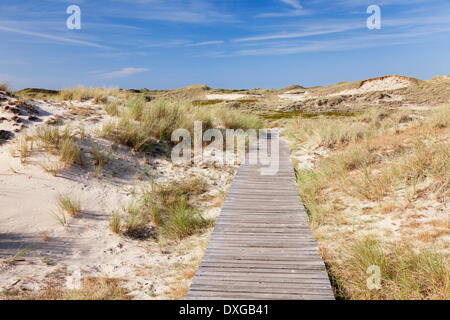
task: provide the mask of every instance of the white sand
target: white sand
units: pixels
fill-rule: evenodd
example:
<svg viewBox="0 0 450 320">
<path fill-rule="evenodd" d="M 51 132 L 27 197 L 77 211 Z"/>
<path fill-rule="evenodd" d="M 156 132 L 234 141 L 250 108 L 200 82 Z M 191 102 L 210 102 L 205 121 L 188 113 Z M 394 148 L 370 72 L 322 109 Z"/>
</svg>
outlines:
<svg viewBox="0 0 450 320">
<path fill-rule="evenodd" d="M 306 99 L 309 97 L 310 97 L 307 92 L 298 92 L 294 93 L 288 92 L 286 92 L 278 96 L 279 98 L 293 101 L 301 101 Z"/>
<path fill-rule="evenodd" d="M 240 94 L 208 94 L 210 95 L 206 95 L 206 99 L 209 100 L 224 100 L 231 101 L 247 99 L 256 99 L 261 97 L 256 95 Z"/>
<path fill-rule="evenodd" d="M 330 96 L 349 95 L 363 94 L 365 93 L 381 91 L 389 91 L 396 90 L 408 87 L 412 85 L 412 82 L 406 78 L 402 77 L 394 76 L 385 77 L 380 79 L 368 80 L 363 83 L 361 87 L 357 89 L 345 90 L 332 95 Z"/>
</svg>

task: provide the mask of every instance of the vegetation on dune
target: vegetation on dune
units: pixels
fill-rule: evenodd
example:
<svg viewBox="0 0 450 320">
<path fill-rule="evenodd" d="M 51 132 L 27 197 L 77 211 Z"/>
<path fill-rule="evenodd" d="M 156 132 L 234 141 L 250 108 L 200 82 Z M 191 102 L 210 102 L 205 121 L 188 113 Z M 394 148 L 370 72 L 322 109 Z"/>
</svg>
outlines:
<svg viewBox="0 0 450 320">
<path fill-rule="evenodd" d="M 449 106 L 447 105 L 436 110 L 430 118 L 425 121 L 413 124 L 414 131 L 407 136 L 414 136 L 414 141 L 407 147 L 403 146 L 403 138 L 382 140 L 382 138 L 391 134 L 389 130 L 396 132 L 398 123 L 403 117 L 398 114 L 388 116 L 383 113 L 366 115 L 356 119 L 354 123 L 350 121 L 318 119 L 314 121 L 307 121 L 298 128 L 296 123 L 285 133 L 292 136 L 294 130 L 299 130 L 296 136 L 303 146 L 325 146 L 331 148 L 339 144 L 344 145 L 343 149 L 337 150 L 328 157 L 317 163 L 315 170 L 304 170 L 299 172 L 298 176 L 301 193 L 314 221 L 321 220 L 319 213 L 326 210 L 327 206 L 322 207 L 317 203 L 319 193 L 327 189 L 333 181 L 341 186 L 347 186 L 346 191 L 349 195 L 362 197 L 366 199 L 380 201 L 386 195 L 403 186 L 407 188 L 412 187 L 429 178 L 434 181 L 433 186 L 445 194 L 449 193 L 450 181 L 450 168 L 449 145 L 448 141 L 437 139 L 433 140 L 434 130 L 449 127 Z M 389 141 L 394 152 L 389 152 L 385 150 Z M 360 124 L 361 119 L 369 123 Z M 334 131 L 329 127 L 340 128 Z M 381 163 L 390 163 L 381 167 Z M 377 168 L 375 174 L 373 167 Z"/>
<path fill-rule="evenodd" d="M 55 176 L 62 170 L 77 165 L 81 167 L 86 167 L 88 163 L 92 163 L 94 170 L 94 177 L 99 178 L 102 172 L 110 161 L 110 155 L 101 148 L 99 144 L 93 141 L 92 137 L 86 138 L 86 134 L 83 127 L 74 130 L 68 126 L 63 128 L 58 126 L 47 125 L 45 126 L 37 127 L 32 135 L 26 132 L 21 137 L 17 144 L 17 148 L 10 150 L 13 156 L 19 156 L 22 163 L 27 163 L 30 156 L 40 151 L 44 151 L 57 158 L 56 162 L 49 158 L 48 163 L 40 164 L 44 171 L 51 173 Z"/>
<path fill-rule="evenodd" d="M 144 190 L 141 196 L 131 203 L 124 210 L 126 215 L 124 223 L 121 222 L 122 218 L 118 213 L 114 213 L 110 223 L 111 230 L 116 233 L 123 231 L 125 235 L 133 238 L 144 239 L 153 237 L 159 240 L 167 239 L 176 240 L 180 240 L 186 237 L 200 232 L 213 225 L 212 221 L 203 217 L 200 212 L 193 203 L 193 197 L 201 195 L 207 191 L 207 185 L 202 179 L 194 179 L 167 186 L 162 186 L 153 184 L 151 189 Z"/>
<path fill-rule="evenodd" d="M 69 216 L 74 217 L 78 216 L 81 212 L 81 204 L 80 200 L 75 197 L 71 196 L 67 194 L 58 194 L 57 199 L 57 205 L 59 209 L 60 210 L 68 214 Z"/>
<path fill-rule="evenodd" d="M 184 181 L 176 185 L 165 186 L 154 186 L 151 193 L 147 192 L 143 194 L 142 203 L 144 210 L 150 214 L 152 222 L 156 225 L 160 237 L 166 237 L 176 239 L 181 239 L 203 230 L 213 225 L 212 221 L 204 218 L 198 209 L 193 206 L 191 202 L 193 196 L 201 195 L 207 191 L 207 184 L 202 180 L 197 178 L 189 181 Z"/>
<path fill-rule="evenodd" d="M 35 140 L 39 146 L 41 146 L 50 153 L 59 155 L 60 162 L 67 168 L 74 164 L 77 164 L 83 167 L 84 161 L 83 152 L 82 152 L 80 139 L 75 136 L 72 132 L 69 126 L 62 130 L 58 127 L 46 126 L 44 127 L 38 127 L 36 130 Z"/>
<path fill-rule="evenodd" d="M 63 288 L 60 283 L 46 283 L 44 287 L 38 292 L 16 291 L 12 290 L 3 292 L 4 298 L 8 300 L 130 300 L 131 298 L 126 289 L 121 286 L 123 281 L 120 279 L 95 277 L 88 277 L 81 280 L 81 289 L 71 289 Z"/>
<path fill-rule="evenodd" d="M 297 170 L 297 175 L 299 190 L 313 227 L 320 238 L 325 237 L 321 230 L 334 230 L 333 241 L 341 243 L 340 249 L 329 250 L 322 244 L 322 252 L 334 282 L 337 295 L 347 299 L 448 299 L 450 292 L 450 280 L 448 260 L 443 252 L 432 250 L 428 246 L 412 249 L 411 239 L 405 240 L 386 239 L 382 242 L 372 238 L 363 240 L 343 233 L 339 235 L 339 230 L 345 230 L 351 218 L 345 216 L 349 201 L 354 205 L 375 203 L 378 210 L 385 214 L 396 208 L 388 204 L 388 199 L 395 199 L 396 206 L 413 206 L 419 199 L 434 197 L 438 200 L 450 197 L 450 145 L 447 137 L 450 123 L 450 104 L 435 109 L 426 116 L 414 116 L 411 112 L 386 110 L 374 108 L 362 114 L 343 118 L 291 119 L 284 134 L 296 143 L 295 150 L 315 150 L 320 147 L 328 149 L 328 154 L 318 159 L 313 168 Z M 368 276 L 365 270 L 372 265 L 380 266 L 382 274 L 382 285 L 380 290 L 368 290 L 366 282 Z M 426 236 L 418 233 L 416 237 L 427 241 L 448 233 L 448 223 L 436 223 Z M 361 229 L 368 224 L 361 222 Z M 440 226 L 447 225 L 447 231 Z"/>
<path fill-rule="evenodd" d="M 56 90 L 52 90 L 37 88 L 28 88 L 15 92 L 15 95 L 19 96 L 20 98 L 37 99 L 41 99 L 48 100 L 46 99 L 52 100 L 57 98 L 59 93 L 60 92 Z"/>
<path fill-rule="evenodd" d="M 68 101 L 72 100 L 77 101 L 85 101 L 93 98 L 93 103 L 97 104 L 104 103 L 108 102 L 108 97 L 113 96 L 118 96 L 121 91 L 117 88 L 87 88 L 82 86 L 78 86 L 80 87 L 74 88 L 64 89 L 59 91 L 58 98 L 61 101 Z"/>
<path fill-rule="evenodd" d="M 120 113 L 118 105 L 116 102 L 111 102 L 107 104 L 106 104 L 104 108 L 108 115 L 113 116 L 118 116 Z"/>
<path fill-rule="evenodd" d="M 196 100 L 192 101 L 192 104 L 195 106 L 208 106 L 215 105 L 226 102 L 228 101 L 224 100 L 215 99 L 213 100 Z M 249 103 L 255 103 L 259 101 L 260 100 L 250 99 L 243 99 L 239 100 L 234 100 L 231 102 L 244 104 Z"/>
<path fill-rule="evenodd" d="M 10 88 L 9 90 L 9 85 L 6 83 L 0 83 L 0 91 L 1 91 L 9 92 Z"/>
<path fill-rule="evenodd" d="M 379 241 L 369 237 L 347 245 L 342 253 L 336 255 L 345 257 L 340 264 L 329 260 L 330 270 L 336 283 L 338 297 L 362 300 L 384 299 L 391 300 L 415 300 L 419 299 L 446 300 L 450 298 L 450 265 L 443 255 L 430 250 L 417 251 L 407 244 L 403 244 L 399 246 L 383 244 Z M 367 286 L 368 275 L 367 270 L 372 266 L 380 267 L 380 281 L 378 290 L 369 290 Z"/>
<path fill-rule="evenodd" d="M 141 98 L 135 98 L 129 102 L 128 106 L 123 108 L 118 119 L 112 120 L 103 124 L 102 131 L 102 136 L 124 145 L 131 147 L 137 151 L 145 151 L 151 144 L 152 140 L 157 139 L 165 142 L 171 144 L 171 136 L 174 131 L 178 129 L 185 129 L 191 132 L 192 137 L 194 132 L 194 121 L 201 121 L 203 130 L 221 127 L 246 130 L 249 129 L 260 129 L 262 124 L 258 117 L 242 113 L 238 111 L 226 109 L 210 109 L 194 107 L 192 104 L 184 101 L 171 101 L 163 99 L 157 100 L 147 103 Z"/>
<path fill-rule="evenodd" d="M 246 130 L 253 129 L 258 130 L 262 128 L 263 126 L 261 119 L 257 116 L 243 113 L 239 111 L 235 110 L 225 109 L 217 109 L 217 115 L 221 120 L 225 128 L 234 129 L 239 129 Z"/>
<path fill-rule="evenodd" d="M 92 141 L 91 142 L 91 150 L 90 154 L 92 155 L 94 163 L 95 169 L 95 170 L 94 174 L 96 178 L 100 178 L 99 177 L 104 168 L 109 162 L 110 161 L 109 157 L 105 152 L 101 151 L 99 147 Z"/>
</svg>

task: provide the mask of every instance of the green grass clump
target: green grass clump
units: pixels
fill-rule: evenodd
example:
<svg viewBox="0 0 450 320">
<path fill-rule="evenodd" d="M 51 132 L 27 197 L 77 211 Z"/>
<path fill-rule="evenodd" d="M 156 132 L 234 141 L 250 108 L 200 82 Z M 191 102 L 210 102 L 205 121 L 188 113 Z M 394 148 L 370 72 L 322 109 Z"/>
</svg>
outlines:
<svg viewBox="0 0 450 320">
<path fill-rule="evenodd" d="M 130 147 L 137 151 L 145 151 L 149 145 L 153 137 L 152 131 L 149 127 L 142 123 L 134 121 L 131 117 L 129 113 L 123 113 L 119 120 L 107 122 L 103 123 L 101 135 L 105 138 L 107 138 L 119 144 L 122 144 Z"/>
<path fill-rule="evenodd" d="M 70 215 L 68 216 L 74 217 L 78 216 L 81 212 L 81 203 L 78 199 L 67 194 L 59 194 L 57 197 L 57 205 L 61 212 L 65 212 L 66 213 Z"/>
<path fill-rule="evenodd" d="M 219 104 L 224 102 L 224 100 L 195 100 L 191 102 L 195 106 L 207 106 Z"/>
<path fill-rule="evenodd" d="M 119 116 L 120 112 L 117 103 L 113 102 L 106 104 L 104 108 L 105 108 L 106 113 L 111 116 Z"/>
<path fill-rule="evenodd" d="M 110 223 L 109 225 L 112 232 L 118 234 L 121 232 L 122 220 L 121 216 L 118 212 L 114 212 L 111 218 Z"/>
<path fill-rule="evenodd" d="M 399 300 L 432 299 L 447 300 L 450 295 L 450 273 L 449 262 L 442 254 L 425 249 L 415 250 L 406 244 L 398 246 L 387 244 L 383 245 L 378 240 L 371 238 L 365 238 L 345 248 L 346 253 L 345 258 L 342 262 L 333 261 L 329 269 L 339 284 L 340 290 L 337 294 L 343 297 L 354 299 L 376 299 Z M 370 290 L 367 285 L 367 269 L 372 266 L 380 267 L 381 274 L 381 281 L 379 290 Z"/>
<path fill-rule="evenodd" d="M 72 133 L 69 127 L 66 127 L 63 131 L 58 127 L 48 126 L 43 127 L 37 127 L 34 139 L 46 150 L 52 154 L 59 155 L 60 161 L 65 167 L 69 167 L 74 164 L 77 164 L 83 167 L 83 153 L 81 147 L 81 142 Z"/>
<path fill-rule="evenodd" d="M 168 239 L 179 240 L 202 231 L 214 224 L 211 220 L 203 218 L 200 211 L 193 205 L 192 198 L 202 194 L 207 191 L 207 185 L 205 181 L 201 179 L 194 179 L 167 186 L 163 186 L 153 185 L 151 190 L 145 190 L 139 200 L 131 202 L 126 210 L 127 214 L 127 219 L 125 225 L 125 235 L 135 238 L 142 239 L 152 237 L 160 239 Z"/>
<path fill-rule="evenodd" d="M 81 279 L 81 289 L 68 289 L 59 283 L 55 285 L 54 281 L 50 283 L 44 283 L 42 288 L 38 292 L 6 290 L 3 293 L 7 299 L 14 300 L 108 300 L 130 300 L 131 298 L 128 291 L 123 288 L 123 280 L 113 278 L 90 277 Z"/>
<path fill-rule="evenodd" d="M 221 119 L 225 128 L 234 129 L 239 129 L 246 130 L 251 129 L 258 130 L 262 128 L 263 124 L 260 118 L 256 116 L 248 114 L 243 113 L 235 110 L 226 109 L 222 110 L 218 110 L 217 115 L 218 118 Z"/>
<path fill-rule="evenodd" d="M 131 116 L 134 120 L 141 120 L 145 107 L 146 102 L 144 98 L 140 96 L 133 98 L 128 104 L 128 111 L 130 112 Z"/>
<path fill-rule="evenodd" d="M 228 128 L 248 130 L 249 129 L 258 129 L 262 128 L 262 123 L 258 117 L 252 115 L 244 114 L 236 110 L 224 109 L 213 109 L 199 108 L 186 101 L 180 100 L 171 101 L 164 99 L 155 100 L 147 104 L 144 99 L 139 97 L 130 101 L 127 108 L 121 111 L 119 119 L 103 123 L 102 136 L 113 141 L 130 147 L 137 151 L 144 152 L 150 148 L 153 140 L 160 140 L 170 145 L 174 144 L 171 140 L 173 132 L 178 129 L 184 129 L 189 131 L 193 137 L 194 133 L 195 121 L 201 121 L 203 132 L 210 129 L 217 128 L 221 129 Z"/>
<path fill-rule="evenodd" d="M 108 155 L 101 151 L 97 145 L 91 141 L 91 154 L 93 157 L 95 169 L 95 177 L 98 178 L 106 165 L 108 164 L 110 160 L 108 156 Z"/>
<path fill-rule="evenodd" d="M 60 131 L 59 127 L 56 127 L 46 126 L 44 127 L 38 127 L 36 130 L 36 136 L 40 141 L 43 145 L 44 148 L 49 151 L 58 148 L 60 140 Z"/>
<path fill-rule="evenodd" d="M 204 181 L 199 179 L 195 179 L 191 181 L 165 187 L 155 186 L 153 192 L 149 194 L 144 194 L 143 199 L 143 203 L 153 222 L 156 226 L 160 237 L 176 239 L 181 239 L 194 234 L 211 226 L 213 221 L 203 218 L 199 210 L 192 205 L 190 201 L 193 196 L 203 194 L 206 190 L 206 185 Z"/>
<path fill-rule="evenodd" d="M 66 167 L 70 167 L 71 165 L 75 163 L 83 167 L 83 153 L 81 149 L 81 145 L 76 142 L 73 138 L 65 138 L 60 142 L 59 147 L 59 152 L 60 160 Z"/>
<path fill-rule="evenodd" d="M 439 129 L 448 128 L 450 125 L 450 103 L 447 104 L 439 107 L 434 110 L 427 122 L 431 126 L 435 128 L 441 128 Z"/>
<path fill-rule="evenodd" d="M 33 245 L 29 245 L 23 248 L 18 251 L 12 256 L 10 258 L 3 261 L 4 262 L 8 264 L 12 264 L 14 263 L 25 255 L 32 249 Z"/>
<path fill-rule="evenodd" d="M 213 127 L 213 121 L 211 117 L 208 113 L 193 109 L 193 107 L 186 103 L 169 102 L 165 100 L 156 101 L 149 104 L 143 104 L 143 100 L 139 99 L 135 99 L 130 103 L 129 108 L 123 111 L 117 121 L 112 121 L 104 123 L 102 129 L 102 136 L 124 145 L 131 147 L 137 151 L 146 151 L 151 144 L 151 141 L 158 139 L 168 143 L 172 143 L 171 138 L 172 132 L 180 128 L 190 130 L 193 134 L 194 125 L 194 121 L 198 120 L 203 122 L 203 129 L 206 130 Z"/>
<path fill-rule="evenodd" d="M 109 96 L 119 96 L 121 92 L 120 89 L 114 88 L 87 88 L 83 86 L 79 86 L 79 87 L 60 90 L 58 94 L 58 100 L 63 101 L 84 101 L 92 99 L 94 104 L 102 104 L 107 103 Z"/>
</svg>

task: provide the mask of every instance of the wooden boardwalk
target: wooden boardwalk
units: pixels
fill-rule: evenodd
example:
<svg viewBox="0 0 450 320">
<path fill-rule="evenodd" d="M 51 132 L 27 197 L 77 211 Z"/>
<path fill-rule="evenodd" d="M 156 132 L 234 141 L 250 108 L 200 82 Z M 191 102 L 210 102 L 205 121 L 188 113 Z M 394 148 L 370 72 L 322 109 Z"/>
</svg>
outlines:
<svg viewBox="0 0 450 320">
<path fill-rule="evenodd" d="M 318 253 L 318 249 L 308 225 L 308 220 L 299 196 L 294 171 L 291 164 L 288 144 L 280 139 L 279 156 L 279 169 L 276 175 L 262 175 L 260 170 L 262 166 L 246 164 L 241 165 L 230 189 L 200 266 L 194 278 L 187 296 L 188 300 L 228 299 L 233 300 L 250 300 L 254 299 L 285 300 L 330 300 L 334 298 L 324 263 Z M 272 133 L 267 140 L 262 140 L 259 149 L 264 150 L 271 139 L 278 139 L 278 133 Z M 248 153 L 258 152 L 255 146 Z"/>
</svg>

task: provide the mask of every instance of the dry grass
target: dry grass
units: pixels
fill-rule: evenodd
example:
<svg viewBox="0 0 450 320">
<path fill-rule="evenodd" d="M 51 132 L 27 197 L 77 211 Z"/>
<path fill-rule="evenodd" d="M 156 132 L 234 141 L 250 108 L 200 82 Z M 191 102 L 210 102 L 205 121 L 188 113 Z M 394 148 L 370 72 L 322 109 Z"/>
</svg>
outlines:
<svg viewBox="0 0 450 320">
<path fill-rule="evenodd" d="M 176 239 L 181 239 L 204 230 L 212 225 L 212 221 L 203 218 L 199 210 L 193 206 L 190 200 L 194 196 L 199 195 L 207 191 L 207 187 L 204 181 L 199 179 L 181 182 L 180 184 L 165 187 L 155 186 L 151 194 L 145 194 L 142 200 L 144 206 L 150 214 L 152 221 L 156 226 L 160 237 L 166 237 Z"/>
<path fill-rule="evenodd" d="M 119 144 L 122 144 L 132 148 L 136 151 L 145 151 L 150 145 L 153 138 L 153 135 L 150 128 L 139 122 L 135 122 L 132 118 L 127 115 L 123 115 L 118 121 L 111 121 L 103 123 L 101 133 L 102 137 L 109 139 Z"/>
<path fill-rule="evenodd" d="M 14 255 L 7 259 L 2 262 L 9 264 L 12 264 L 19 260 L 25 255 L 32 249 L 32 245 L 29 245 L 17 251 Z"/>
<path fill-rule="evenodd" d="M 86 159 L 92 160 L 94 168 L 94 176 L 99 179 L 101 174 L 110 161 L 110 156 L 95 143 L 90 136 L 88 136 L 90 148 L 89 153 L 91 157 L 87 157 L 88 152 L 85 153 L 83 150 L 89 148 L 81 145 L 86 141 L 86 133 L 83 127 L 73 130 L 69 127 L 62 128 L 55 126 L 43 126 L 37 128 L 33 136 L 29 136 L 26 132 L 19 142 L 16 150 L 12 150 L 13 156 L 19 154 L 22 162 L 25 163 L 30 155 L 35 151 L 45 151 L 58 158 L 58 162 L 48 159 L 47 163 L 40 163 L 41 167 L 47 172 L 55 176 L 62 170 L 70 167 L 75 164 L 81 167 L 85 166 Z"/>
<path fill-rule="evenodd" d="M 82 211 L 81 207 L 81 203 L 80 200 L 67 194 L 59 194 L 57 197 L 57 205 L 60 212 L 64 212 L 68 214 L 69 216 L 74 217 L 78 216 L 81 212 Z"/>
<path fill-rule="evenodd" d="M 119 96 L 121 92 L 116 88 L 87 88 L 82 86 L 78 86 L 80 87 L 74 88 L 64 89 L 59 91 L 58 98 L 59 101 L 86 101 L 92 99 L 94 104 L 103 104 L 107 103 L 109 96 Z"/>
<path fill-rule="evenodd" d="M 34 141 L 26 132 L 20 139 L 18 143 L 18 150 L 21 162 L 26 163 L 28 158 L 31 154 L 34 146 Z"/>
<path fill-rule="evenodd" d="M 71 132 L 70 128 L 68 127 L 61 131 L 59 127 L 46 126 L 46 127 L 37 127 L 35 134 L 31 136 L 26 132 L 20 139 L 17 145 L 17 149 L 12 151 L 11 155 L 16 156 L 17 152 L 18 152 L 22 163 L 26 163 L 28 159 L 38 147 L 45 150 L 51 154 L 59 156 L 60 164 L 56 165 L 54 164 L 42 165 L 45 171 L 56 173 L 63 168 L 67 168 L 74 164 L 83 165 L 83 155 L 80 144 Z"/>
<path fill-rule="evenodd" d="M 263 125 L 261 119 L 257 116 L 243 113 L 239 111 L 221 108 L 216 110 L 216 116 L 221 119 L 224 127 L 231 129 L 240 129 L 245 130 L 252 129 L 257 130 L 262 129 Z"/>
<path fill-rule="evenodd" d="M 121 230 L 121 225 L 122 227 L 121 221 L 121 217 L 120 213 L 116 212 L 114 212 L 111 218 L 110 223 L 110 228 L 113 233 L 120 234 Z"/>
<path fill-rule="evenodd" d="M 61 141 L 59 145 L 59 152 L 60 160 L 66 167 L 70 167 L 71 165 L 75 163 L 83 167 L 83 154 L 81 149 L 81 145 L 72 138 L 66 138 Z"/>
<path fill-rule="evenodd" d="M 443 128 L 448 128 L 450 125 L 450 103 L 435 109 L 427 122 L 428 125 L 433 127 L 442 129 Z"/>
<path fill-rule="evenodd" d="M 62 287 L 60 282 L 58 283 L 50 283 L 42 290 L 36 293 L 30 293 L 17 291 L 7 292 L 3 292 L 5 299 L 12 300 L 130 300 L 131 296 L 128 295 L 128 291 L 121 286 L 123 280 L 112 278 L 89 277 L 81 280 L 81 289 L 72 289 L 70 290 Z"/>
<path fill-rule="evenodd" d="M 175 100 L 159 99 L 147 104 L 143 98 L 137 97 L 130 101 L 127 108 L 123 109 L 118 119 L 103 123 L 101 136 L 116 142 L 130 147 L 137 151 L 147 151 L 151 145 L 153 140 L 160 140 L 172 145 L 171 137 L 173 132 L 178 129 L 187 129 L 193 137 L 194 129 L 194 121 L 202 121 L 202 127 L 204 131 L 214 128 L 240 128 L 244 130 L 251 129 L 260 129 L 262 125 L 261 121 L 255 116 L 244 114 L 238 111 L 226 109 L 211 109 L 194 107 L 191 103 L 183 100 Z"/>
<path fill-rule="evenodd" d="M 99 148 L 95 143 L 91 141 L 91 152 L 90 152 L 93 157 L 95 169 L 94 175 L 97 179 L 100 177 L 101 173 L 110 160 L 108 155 L 99 149 Z"/>
<path fill-rule="evenodd" d="M 67 127 L 61 131 L 59 127 L 45 126 L 47 127 L 38 127 L 36 130 L 35 140 L 46 150 L 51 153 L 59 155 L 60 162 L 66 167 L 70 167 L 71 165 L 76 164 L 83 166 L 83 153 L 81 147 L 81 142 L 77 140 L 69 127 Z"/>
<path fill-rule="evenodd" d="M 188 181 L 184 181 L 168 186 L 161 186 L 153 184 L 151 190 L 144 190 L 140 198 L 130 203 L 126 209 L 127 217 L 125 224 L 125 235 L 135 238 L 142 239 L 153 237 L 163 241 L 166 239 L 173 240 L 180 240 L 191 235 L 201 232 L 212 225 L 212 221 L 202 217 L 201 212 L 195 207 L 193 198 L 207 192 L 207 185 L 202 179 L 193 179 Z M 116 230 L 120 230 L 118 218 L 114 217 L 112 223 L 112 227 Z"/>
<path fill-rule="evenodd" d="M 55 150 L 59 147 L 60 139 L 61 139 L 60 128 L 58 127 L 46 126 L 44 127 L 38 127 L 36 130 L 36 134 L 35 136 L 46 150 L 51 151 Z M 69 135 L 67 131 L 64 132 L 64 138 L 68 138 Z"/>
<path fill-rule="evenodd" d="M 139 96 L 134 98 L 128 103 L 128 112 L 130 112 L 131 116 L 134 120 L 141 120 L 143 115 L 144 109 L 146 105 L 146 100 L 142 97 Z"/>
<path fill-rule="evenodd" d="M 346 246 L 339 256 L 344 258 L 342 262 L 336 263 L 330 256 L 328 262 L 332 273 L 338 285 L 337 295 L 342 298 L 363 299 L 412 300 L 421 299 L 438 299 L 445 300 L 450 298 L 450 267 L 448 261 L 441 254 L 428 250 L 417 252 L 409 245 L 403 244 L 399 246 L 389 245 L 383 245 L 378 241 L 371 238 L 367 238 L 362 240 L 358 240 L 351 244 Z M 367 285 L 368 271 L 369 266 L 379 266 L 381 273 L 381 279 L 380 288 L 370 290 Z"/>
<path fill-rule="evenodd" d="M 336 118 L 300 119 L 290 124 L 286 135 L 296 142 L 299 150 L 315 150 L 319 147 L 327 148 L 328 154 L 317 159 L 313 169 L 299 170 L 297 174 L 300 193 L 310 218 L 312 227 L 324 252 L 324 260 L 329 265 L 330 274 L 334 281 L 337 294 L 348 299 L 449 299 L 449 269 L 444 237 L 448 235 L 448 230 L 441 226 L 448 224 L 424 211 L 420 221 L 413 220 L 409 210 L 423 210 L 422 201 L 434 201 L 436 206 L 445 208 L 444 200 L 450 196 L 449 105 L 434 110 L 423 119 L 408 112 L 390 112 L 383 110 L 371 110 L 362 115 L 346 119 Z M 383 243 L 371 240 L 360 241 L 363 234 L 382 234 L 386 231 L 383 226 L 390 221 L 385 218 L 395 220 L 408 220 L 407 236 L 394 238 L 391 230 L 387 233 Z M 367 267 L 374 264 L 380 266 L 383 274 L 382 289 L 373 291 L 366 288 Z M 422 221 L 433 221 L 431 225 Z M 354 231 L 349 234 L 349 226 Z"/>
<path fill-rule="evenodd" d="M 55 178 L 57 176 L 60 171 L 64 169 L 64 168 L 63 164 L 59 163 L 49 162 L 47 163 L 41 165 L 41 166 L 44 171 L 44 172 L 52 174 Z"/>
<path fill-rule="evenodd" d="M 113 116 L 119 116 L 120 113 L 118 105 L 116 102 L 112 102 L 107 104 L 106 104 L 104 108 L 108 115 Z"/>
</svg>

